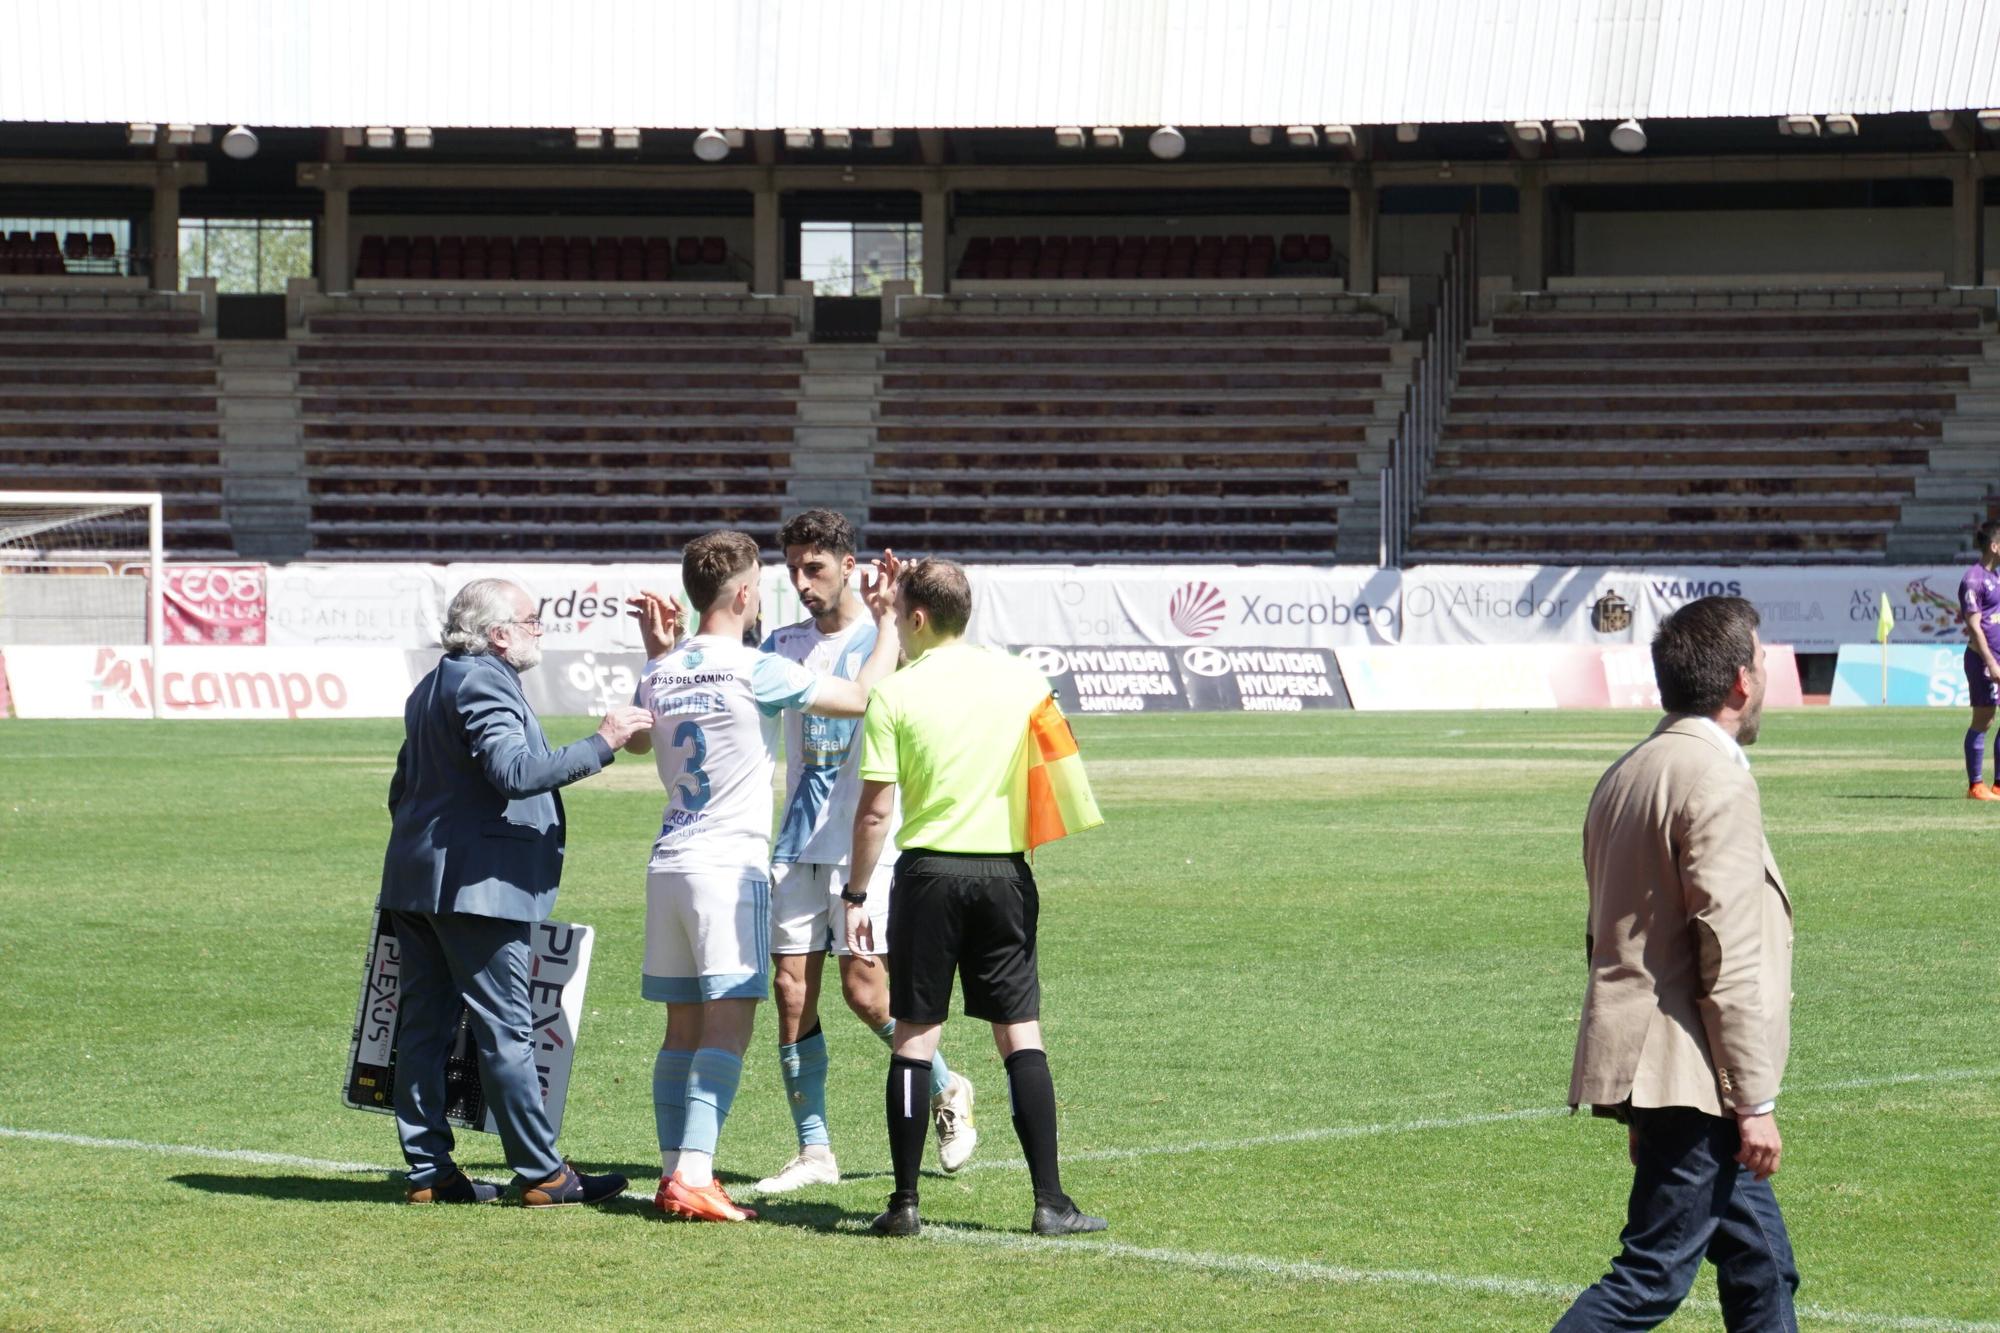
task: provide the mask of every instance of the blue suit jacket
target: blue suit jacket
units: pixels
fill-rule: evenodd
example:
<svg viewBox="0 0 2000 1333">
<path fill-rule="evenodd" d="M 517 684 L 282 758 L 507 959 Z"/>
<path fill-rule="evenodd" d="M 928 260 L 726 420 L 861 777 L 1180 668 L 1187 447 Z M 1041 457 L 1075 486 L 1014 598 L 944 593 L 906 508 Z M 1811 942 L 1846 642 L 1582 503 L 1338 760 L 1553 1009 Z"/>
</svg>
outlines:
<svg viewBox="0 0 2000 1333">
<path fill-rule="evenodd" d="M 547 919 L 553 910 L 564 856 L 564 811 L 557 789 L 599 771 L 615 757 L 610 747 L 595 734 L 553 753 L 512 667 L 493 655 L 448 655 L 414 688 L 405 708 L 406 736 L 387 798 L 393 821 L 383 872 L 380 905 L 387 909 L 440 914 L 454 912 L 530 923 Z"/>
</svg>

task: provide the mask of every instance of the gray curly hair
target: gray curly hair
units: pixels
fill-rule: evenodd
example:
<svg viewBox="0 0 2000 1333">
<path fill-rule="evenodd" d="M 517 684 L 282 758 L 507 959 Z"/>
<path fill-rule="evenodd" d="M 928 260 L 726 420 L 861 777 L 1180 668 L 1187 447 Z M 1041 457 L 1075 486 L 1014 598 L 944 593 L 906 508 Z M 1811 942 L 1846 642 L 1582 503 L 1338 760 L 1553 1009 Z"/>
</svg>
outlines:
<svg viewBox="0 0 2000 1333">
<path fill-rule="evenodd" d="M 462 587 L 449 604 L 441 642 L 447 653 L 481 655 L 491 651 L 489 632 L 493 627 L 507 623 L 515 617 L 511 594 L 517 586 L 507 580 L 486 578 L 476 580 Z"/>
</svg>

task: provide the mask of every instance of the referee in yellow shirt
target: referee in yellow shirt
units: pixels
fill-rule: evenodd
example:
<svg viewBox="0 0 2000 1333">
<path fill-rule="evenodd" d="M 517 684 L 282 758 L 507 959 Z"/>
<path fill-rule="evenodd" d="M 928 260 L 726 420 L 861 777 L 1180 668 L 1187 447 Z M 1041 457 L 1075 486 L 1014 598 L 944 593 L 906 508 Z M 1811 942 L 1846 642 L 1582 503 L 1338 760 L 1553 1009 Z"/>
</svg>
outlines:
<svg viewBox="0 0 2000 1333">
<path fill-rule="evenodd" d="M 854 823 L 849 884 L 865 886 L 879 860 L 899 784 L 903 810 L 887 931 L 890 1009 L 896 1025 L 885 1101 L 896 1189 L 872 1227 L 877 1234 L 899 1236 L 919 1233 L 918 1178 L 929 1119 L 929 1071 L 950 1006 L 954 971 L 962 977 L 966 1015 L 989 1022 L 1007 1071 L 1014 1123 L 1034 1187 L 1033 1232 L 1049 1236 L 1103 1230 L 1106 1220 L 1082 1213 L 1060 1186 L 1056 1097 L 1043 1045 L 1036 946 L 1038 894 L 1027 860 L 1024 766 L 1030 714 L 1051 696 L 1047 680 L 1020 659 L 961 641 L 971 613 L 971 588 L 962 566 L 930 558 L 898 570 L 896 613 L 908 664 L 873 688 L 863 724 L 859 803 Z M 864 901 L 844 894 L 848 948 L 858 958 L 874 954 L 873 926 Z"/>
</svg>

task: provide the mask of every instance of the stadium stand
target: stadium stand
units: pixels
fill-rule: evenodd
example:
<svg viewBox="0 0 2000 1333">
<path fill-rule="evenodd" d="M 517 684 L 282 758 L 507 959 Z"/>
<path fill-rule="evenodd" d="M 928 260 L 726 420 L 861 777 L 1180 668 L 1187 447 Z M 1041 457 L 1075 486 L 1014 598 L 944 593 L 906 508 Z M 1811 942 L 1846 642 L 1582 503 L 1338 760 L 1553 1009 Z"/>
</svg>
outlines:
<svg viewBox="0 0 2000 1333">
<path fill-rule="evenodd" d="M 17 230 L 0 235 L 0 276 L 72 276 L 116 274 L 119 270 L 114 238 L 108 233 L 68 232 L 59 241 L 53 231 L 29 232 Z"/>
<path fill-rule="evenodd" d="M 354 277 L 372 281 L 568 281 L 644 283 L 672 281 L 678 271 L 713 278 L 729 269 L 728 243 L 720 236 L 541 237 L 392 235 L 368 234 L 360 240 Z"/>
<path fill-rule="evenodd" d="M 974 236 L 967 241 L 954 275 L 961 280 L 1100 280 L 1241 279 L 1263 282 L 1275 276 L 1332 273 L 1334 266 L 1331 236 L 1291 234 L 1279 240 L 1268 235 L 1132 235 Z"/>
<path fill-rule="evenodd" d="M 1300 301 L 1292 314 L 1013 314 L 991 301 L 942 309 L 993 313 L 927 313 L 902 320 L 899 336 L 887 345 L 868 515 L 871 534 L 887 545 L 983 560 L 1202 558 L 1332 562 L 1343 513 L 1358 495 L 1357 475 L 1373 480 L 1374 449 L 1401 389 L 1397 336 L 1383 316 L 1327 301 Z"/>
<path fill-rule="evenodd" d="M 1812 307 L 1810 294 L 1768 293 L 1756 308 L 1602 309 L 1610 298 L 1542 299 L 1534 308 L 1501 313 L 1475 334 L 1446 416 L 1436 463 L 1408 545 L 1410 561 L 1654 562 L 1680 560 L 1880 561 L 1983 351 L 1980 314 L 1934 293 L 1888 307 L 1858 303 Z"/>
<path fill-rule="evenodd" d="M 165 540 L 176 557 L 227 556 L 234 550 L 224 515 L 215 344 L 200 336 L 198 315 L 156 309 L 93 310 L 85 313 L 0 306 L 0 488 L 22 490 L 158 491 L 163 493 Z"/>
<path fill-rule="evenodd" d="M 738 315 L 577 317 L 524 314 L 328 314 L 313 316 L 297 348 L 313 557 L 449 559 L 487 556 L 657 558 L 699 532 L 723 524 L 774 533 L 784 507 L 803 351 L 790 318 L 758 313 L 749 302 Z"/>
</svg>

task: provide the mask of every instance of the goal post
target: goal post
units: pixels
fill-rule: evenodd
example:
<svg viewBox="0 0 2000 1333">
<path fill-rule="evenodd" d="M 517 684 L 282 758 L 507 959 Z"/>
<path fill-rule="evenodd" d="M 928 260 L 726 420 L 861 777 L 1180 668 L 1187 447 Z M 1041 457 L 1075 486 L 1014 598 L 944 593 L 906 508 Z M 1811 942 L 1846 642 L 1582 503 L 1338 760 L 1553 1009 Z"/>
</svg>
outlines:
<svg viewBox="0 0 2000 1333">
<path fill-rule="evenodd" d="M 80 645 L 144 648 L 150 678 L 146 692 L 154 717 L 161 715 L 157 681 L 164 634 L 163 496 L 155 492 L 0 491 L 0 652 L 11 646 Z"/>
</svg>

